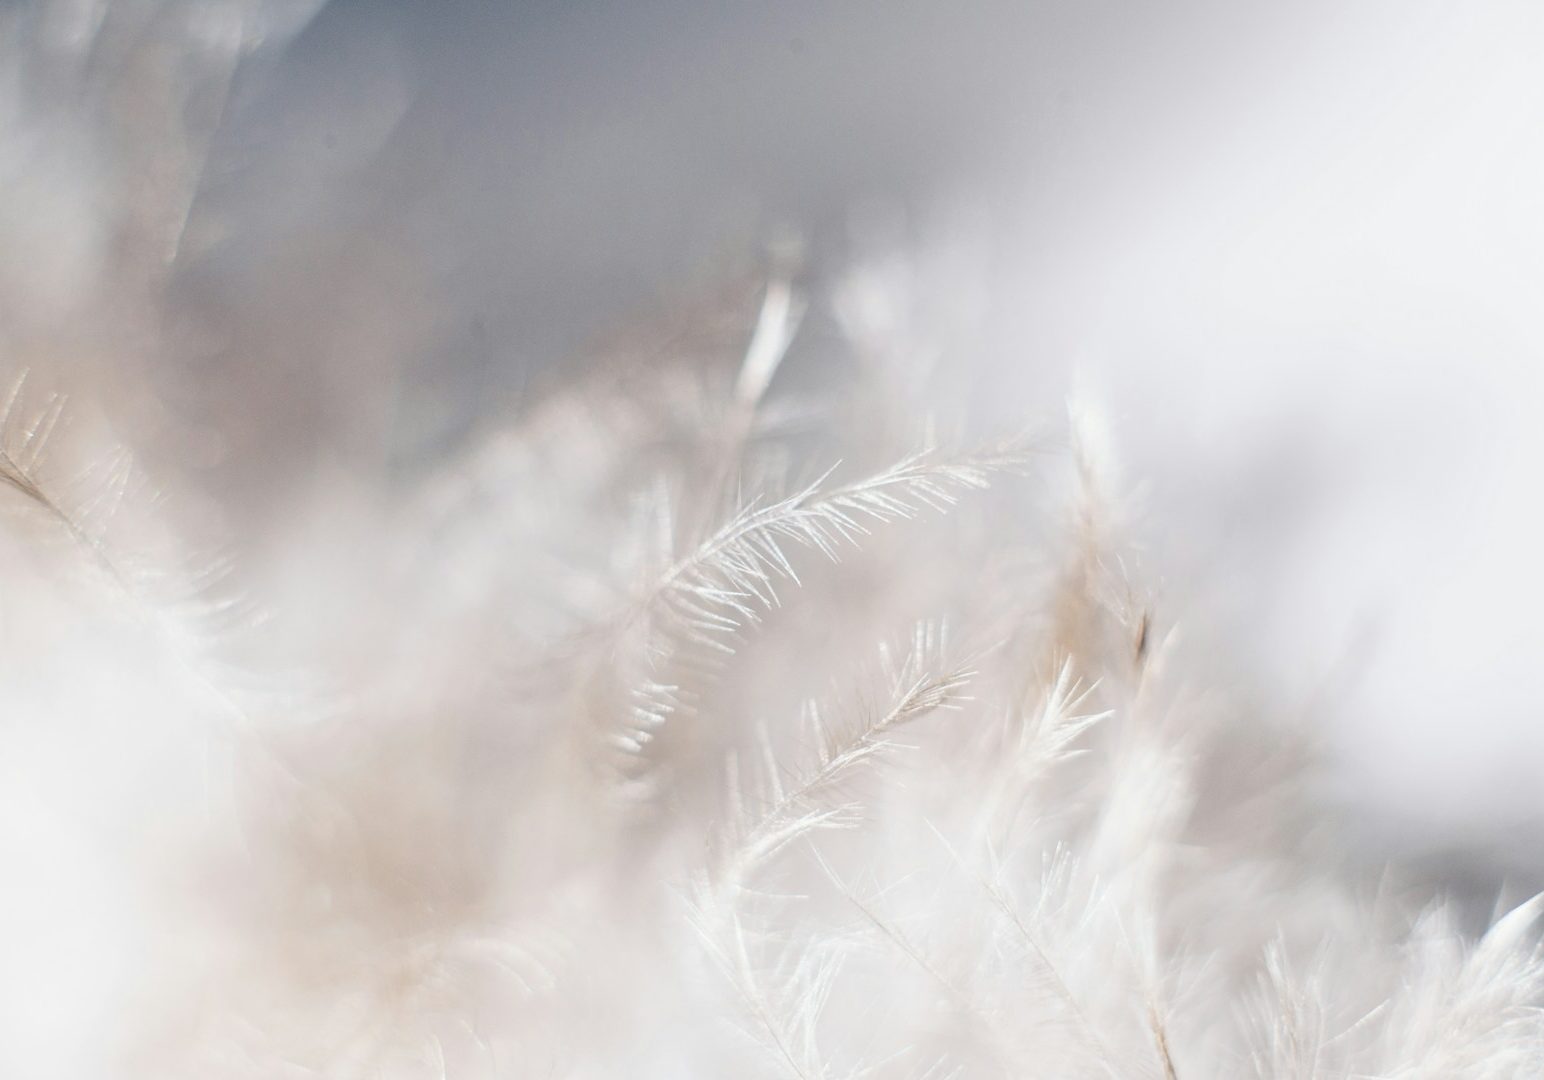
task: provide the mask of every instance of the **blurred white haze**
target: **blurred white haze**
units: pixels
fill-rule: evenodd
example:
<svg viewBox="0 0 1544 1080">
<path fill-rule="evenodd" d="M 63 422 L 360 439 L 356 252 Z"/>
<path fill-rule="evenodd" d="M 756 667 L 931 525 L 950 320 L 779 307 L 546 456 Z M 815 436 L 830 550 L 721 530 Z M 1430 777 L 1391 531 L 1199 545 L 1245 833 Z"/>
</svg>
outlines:
<svg viewBox="0 0 1544 1080">
<path fill-rule="evenodd" d="M 129 443 L 151 478 L 161 465 L 184 477 L 191 535 L 218 534 L 262 593 L 314 606 L 286 648 L 350 656 L 345 610 L 390 620 L 389 600 L 370 591 L 369 559 L 327 513 L 356 506 L 362 533 L 383 488 L 427 474 L 603 350 L 798 251 L 807 348 L 818 348 L 833 292 L 938 331 L 943 363 L 968 369 L 983 428 L 1076 413 L 1101 437 L 1159 619 L 1285 712 L 1301 712 L 1330 755 L 1329 801 L 1349 808 L 1368 862 L 1405 856 L 1457 893 L 1544 887 L 1544 101 L 1544 5 L 1530 0 L 1275 3 L 806 2 L 229 2 L 0 0 L 0 319 L 7 375 L 95 385 L 104 406 L 79 421 Z M 8 739 L 0 773 L 0 849 L 8 853 L 0 919 L 35 928 L 0 965 L 39 973 L 24 987 L 0 983 L 0 1056 L 37 1077 L 107 1076 L 74 1031 L 116 1021 L 110 1004 L 164 943 L 135 935 L 139 853 L 198 830 L 212 753 L 156 694 L 119 695 L 177 666 L 123 627 L 62 614 L 51 586 L 17 584 L 0 602 L 8 697 L 44 720 Z M 132 84 L 177 103 L 191 150 L 101 80 L 45 96 L 186 18 L 198 24 L 199 61 Z M 142 257 L 92 225 L 124 196 L 110 153 L 151 190 L 187 190 L 170 248 Z M 7 536 L 4 558 L 63 561 Z M 73 678 L 64 657 L 88 658 L 98 678 Z M 105 116 L 132 134 L 104 151 Z M 162 298 L 152 320 L 133 313 L 150 292 Z M 315 561 L 303 574 L 287 561 L 304 547 Z"/>
<path fill-rule="evenodd" d="M 843 269 L 868 258 L 913 276 L 918 303 L 968 322 L 982 396 L 1009 415 L 1053 413 L 1073 387 L 1102 410 L 1177 618 L 1200 588 L 1229 615 L 1208 631 L 1325 717 L 1350 797 L 1399 820 L 1409 842 L 1521 842 L 1544 813 L 1544 570 L 1544 423 L 1544 10 L 1529 2 L 1198 4 L 489 4 L 331 3 L 296 40 L 225 136 L 240 167 L 207 198 L 229 203 L 247 238 L 205 286 L 244 299 L 253 280 L 316 257 L 301 237 L 340 218 L 384 248 L 429 268 L 436 322 L 415 365 L 422 417 L 396 420 L 408 454 L 429 453 L 470 424 L 485 387 L 505 393 L 696 285 L 791 228 Z M 248 319 L 326 318 L 283 287 Z M 364 305 L 407 285 L 370 266 Z M 299 423 L 288 374 L 273 406 Z"/>
</svg>

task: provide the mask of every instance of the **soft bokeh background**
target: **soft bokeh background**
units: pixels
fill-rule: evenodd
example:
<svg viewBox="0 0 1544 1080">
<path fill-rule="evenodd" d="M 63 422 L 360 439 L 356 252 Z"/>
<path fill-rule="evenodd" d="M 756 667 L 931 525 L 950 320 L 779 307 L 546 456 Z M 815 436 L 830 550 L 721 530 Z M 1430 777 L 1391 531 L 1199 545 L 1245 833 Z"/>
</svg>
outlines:
<svg viewBox="0 0 1544 1080">
<path fill-rule="evenodd" d="M 984 399 L 1008 414 L 1053 414 L 1072 390 L 1105 406 L 1175 619 L 1200 595 L 1217 641 L 1322 718 L 1348 794 L 1402 845 L 1524 850 L 1543 809 L 1541 506 L 1544 283 L 1544 10 L 1531 3 L 1066 4 L 406 4 L 337 0 L 322 11 L 275 66 L 247 80 L 216 153 L 228 165 L 203 196 L 204 212 L 233 238 L 185 274 L 191 311 L 221 343 L 184 374 L 201 409 L 246 409 L 256 389 L 273 419 L 247 433 L 256 441 L 287 420 L 296 467 L 311 463 L 314 444 L 366 429 L 407 464 L 457 446 L 491 400 L 507 401 L 637 315 L 666 308 L 791 228 L 807 239 L 816 266 L 872 265 L 913 288 L 918 306 L 972 326 L 957 362 L 980 365 Z M 379 400 L 348 400 L 349 424 L 333 423 L 316 384 L 358 387 L 348 367 L 380 365 Z M 284 327 L 312 339 L 321 325 L 337 346 L 331 359 L 291 354 Z"/>
</svg>

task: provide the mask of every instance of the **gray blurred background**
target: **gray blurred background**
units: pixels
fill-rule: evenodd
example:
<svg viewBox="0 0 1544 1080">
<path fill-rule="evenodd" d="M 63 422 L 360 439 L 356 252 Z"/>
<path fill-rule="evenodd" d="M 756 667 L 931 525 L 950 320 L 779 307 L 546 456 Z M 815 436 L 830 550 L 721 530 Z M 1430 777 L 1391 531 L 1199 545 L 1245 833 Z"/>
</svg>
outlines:
<svg viewBox="0 0 1544 1080">
<path fill-rule="evenodd" d="M 1461 851 L 1532 881 L 1544 786 L 1541 538 L 1544 375 L 1544 7 L 1522 0 L 1469 3 L 805 3 L 432 3 L 332 0 L 277 58 L 239 70 L 175 276 L 178 309 L 165 393 L 220 430 L 209 483 L 250 493 L 251 529 L 277 528 L 295 488 L 320 468 L 415 470 L 464 444 L 491 413 L 510 408 L 631 320 L 756 266 L 769 238 L 795 230 L 809 245 L 811 276 L 907 253 L 918 305 L 970 311 L 969 355 L 996 420 L 1058 414 L 1070 393 L 1105 408 L 1165 618 L 1225 650 L 1265 688 L 1318 722 L 1337 763 L 1338 793 L 1364 811 L 1371 840 L 1424 856 Z"/>
</svg>

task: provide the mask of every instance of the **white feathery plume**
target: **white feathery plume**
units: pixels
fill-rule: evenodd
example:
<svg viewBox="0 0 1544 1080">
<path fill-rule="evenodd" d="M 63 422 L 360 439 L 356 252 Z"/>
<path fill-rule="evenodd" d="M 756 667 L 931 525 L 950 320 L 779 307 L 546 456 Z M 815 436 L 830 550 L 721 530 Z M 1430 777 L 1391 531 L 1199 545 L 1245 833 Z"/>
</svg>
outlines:
<svg viewBox="0 0 1544 1080">
<path fill-rule="evenodd" d="M 17 189 L 72 247 L 32 281 L 38 232 L 20 204 L 0 217 L 0 359 L 19 375 L 0 422 L 1 635 L 0 863 L 15 869 L 0 902 L 0 1075 L 93 1079 L 790 1077 L 800 1080 L 968 1080 L 1026 1076 L 1171 1080 L 1523 1080 L 1544 1074 L 1544 964 L 1535 899 L 1479 921 L 1398 864 L 1373 877 L 1337 841 L 1338 811 L 1317 796 L 1310 736 L 1252 691 L 1248 674 L 1172 632 L 1179 613 L 1156 603 L 1134 551 L 1141 526 L 1111 464 L 1119 436 L 1081 404 L 1056 438 L 978 438 L 969 364 L 946 368 L 914 311 L 887 313 L 877 286 L 843 319 L 844 286 L 777 264 L 754 302 L 713 305 L 708 333 L 637 363 L 574 362 L 517 402 L 479 402 L 476 430 L 401 470 L 386 436 L 343 406 L 316 404 L 322 432 L 293 475 L 269 467 L 281 430 L 252 452 L 219 435 L 260 415 L 260 401 L 219 416 L 177 396 L 167 350 L 219 223 L 201 202 L 221 167 L 218 125 L 298 16 L 284 3 L 81 5 L 47 0 L 1 22 L 0 176 L 37 140 L 101 173 L 80 191 Z M 408 392 L 383 330 L 362 370 L 326 368 L 348 403 Z M 189 571 L 213 534 L 233 556 Z M 212 89 L 216 116 L 191 107 Z"/>
</svg>

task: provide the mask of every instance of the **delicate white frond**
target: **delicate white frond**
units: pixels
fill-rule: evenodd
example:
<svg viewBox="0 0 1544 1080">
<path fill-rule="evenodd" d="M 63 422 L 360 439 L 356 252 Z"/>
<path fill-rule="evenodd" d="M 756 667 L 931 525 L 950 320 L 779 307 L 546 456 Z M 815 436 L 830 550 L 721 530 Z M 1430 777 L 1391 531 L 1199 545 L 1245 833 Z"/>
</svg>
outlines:
<svg viewBox="0 0 1544 1080">
<path fill-rule="evenodd" d="M 985 489 L 993 472 L 1021 467 L 1030 453 L 1027 443 L 1015 442 L 955 456 L 935 451 L 921 451 L 864 480 L 828 488 L 834 466 L 795 494 L 764 505 L 753 501 L 659 577 L 642 597 L 644 610 L 658 610 L 694 642 L 727 651 L 723 637 L 778 604 L 777 583 L 799 581 L 786 545 L 813 550 L 835 560 L 843 547 L 855 545 L 872 527 L 910 518 L 925 510 L 942 511 L 954 505 L 962 491 Z"/>
<path fill-rule="evenodd" d="M 789 777 L 780 776 L 775 762 L 769 765 L 762 779 L 764 801 L 730 824 L 730 832 L 721 838 L 718 859 L 711 877 L 717 887 L 732 890 L 794 840 L 818 830 L 849 824 L 853 809 L 845 804 L 825 805 L 819 801 L 893 745 L 890 737 L 897 728 L 935 711 L 958 706 L 974 673 L 974 661 L 947 663 L 940 657 L 941 643 L 936 629 L 919 625 L 907 650 L 898 655 L 888 648 L 881 650 L 881 667 L 887 687 L 887 702 L 839 729 L 824 723 L 815 708 L 806 713 L 813 751 L 809 764 Z"/>
</svg>

